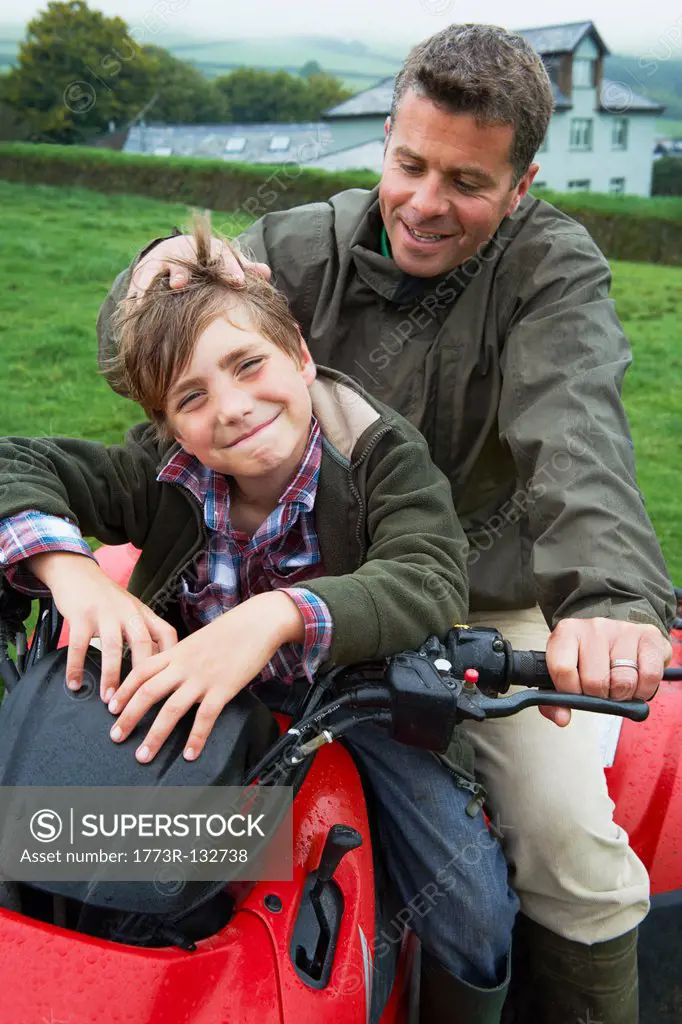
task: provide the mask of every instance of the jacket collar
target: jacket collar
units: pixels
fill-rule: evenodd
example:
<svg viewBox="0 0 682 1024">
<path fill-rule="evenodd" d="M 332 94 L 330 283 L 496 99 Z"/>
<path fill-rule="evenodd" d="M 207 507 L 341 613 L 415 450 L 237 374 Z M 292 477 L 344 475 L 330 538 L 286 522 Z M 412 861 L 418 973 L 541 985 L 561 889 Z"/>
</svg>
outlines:
<svg viewBox="0 0 682 1024">
<path fill-rule="evenodd" d="M 343 461 L 350 463 L 354 451 L 360 439 L 369 429 L 380 421 L 381 415 L 374 405 L 365 397 L 357 384 L 345 375 L 325 367 L 318 367 L 318 374 L 310 389 L 313 411 L 318 421 L 327 447 L 332 449 Z"/>
</svg>

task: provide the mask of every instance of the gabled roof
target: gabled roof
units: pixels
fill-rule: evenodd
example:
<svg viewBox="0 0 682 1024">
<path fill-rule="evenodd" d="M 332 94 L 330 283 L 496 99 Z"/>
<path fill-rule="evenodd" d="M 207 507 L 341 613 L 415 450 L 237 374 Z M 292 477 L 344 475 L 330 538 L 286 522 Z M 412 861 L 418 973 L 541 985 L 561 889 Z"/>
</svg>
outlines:
<svg viewBox="0 0 682 1024">
<path fill-rule="evenodd" d="M 608 54 L 609 50 L 591 21 L 574 23 L 561 25 L 517 30 L 520 35 L 542 56 L 553 54 L 574 52 L 585 37 L 589 34 L 602 54 Z"/>
</svg>

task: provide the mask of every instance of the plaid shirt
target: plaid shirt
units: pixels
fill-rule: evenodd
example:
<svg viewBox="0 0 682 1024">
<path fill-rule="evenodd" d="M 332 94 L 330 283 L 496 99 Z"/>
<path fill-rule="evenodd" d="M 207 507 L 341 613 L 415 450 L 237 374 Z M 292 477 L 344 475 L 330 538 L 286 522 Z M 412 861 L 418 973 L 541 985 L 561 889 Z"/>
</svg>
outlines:
<svg viewBox="0 0 682 1024">
<path fill-rule="evenodd" d="M 321 460 L 322 444 L 319 426 L 313 417 L 309 440 L 297 473 L 276 506 L 252 537 L 231 527 L 229 518 L 230 495 L 228 478 L 209 469 L 182 450 L 173 455 L 157 476 L 157 481 L 183 486 L 202 507 L 209 541 L 182 575 L 180 605 L 187 628 L 193 632 L 247 598 L 280 588 L 294 600 L 305 622 L 305 643 L 282 645 L 258 677 L 263 680 L 276 678 L 286 683 L 303 674 L 310 680 L 332 645 L 332 618 L 324 601 L 306 589 L 289 585 L 324 574 L 314 522 L 314 507 Z M 13 586 L 34 596 L 47 591 L 22 563 L 31 556 L 53 550 L 92 555 L 78 528 L 70 521 L 29 510 L 0 522 L 0 562 Z"/>
</svg>

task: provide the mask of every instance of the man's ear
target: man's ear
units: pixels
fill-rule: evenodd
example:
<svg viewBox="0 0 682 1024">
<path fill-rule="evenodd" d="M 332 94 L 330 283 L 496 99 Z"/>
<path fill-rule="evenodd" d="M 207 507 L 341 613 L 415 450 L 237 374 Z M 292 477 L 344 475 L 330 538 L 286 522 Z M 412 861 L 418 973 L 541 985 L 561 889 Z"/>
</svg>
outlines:
<svg viewBox="0 0 682 1024">
<path fill-rule="evenodd" d="M 516 185 L 512 199 L 505 213 L 505 216 L 510 216 L 516 211 L 521 201 L 528 192 L 537 173 L 540 168 L 539 164 L 535 163 L 530 165 L 527 171 Z"/>
<path fill-rule="evenodd" d="M 385 139 L 387 139 L 390 133 L 391 127 L 391 119 L 389 114 L 386 118 L 384 125 Z"/>
</svg>

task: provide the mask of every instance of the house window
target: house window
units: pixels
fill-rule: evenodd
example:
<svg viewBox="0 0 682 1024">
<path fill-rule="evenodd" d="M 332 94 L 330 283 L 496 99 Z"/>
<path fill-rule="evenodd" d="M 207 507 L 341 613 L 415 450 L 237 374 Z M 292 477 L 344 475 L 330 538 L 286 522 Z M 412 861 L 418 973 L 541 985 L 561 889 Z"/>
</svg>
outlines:
<svg viewBox="0 0 682 1024">
<path fill-rule="evenodd" d="M 284 152 L 289 149 L 290 141 L 290 137 L 283 135 L 274 135 L 271 140 L 269 146 L 269 151 L 274 152 Z"/>
<path fill-rule="evenodd" d="M 573 62 L 572 83 L 574 87 L 593 87 L 593 61 L 588 59 L 576 58 Z"/>
<path fill-rule="evenodd" d="M 625 177 L 615 177 L 610 179 L 609 186 L 609 193 L 615 193 L 620 194 L 625 192 Z"/>
<path fill-rule="evenodd" d="M 593 120 L 589 118 L 573 118 L 571 121 L 569 145 L 572 150 L 592 150 L 592 136 Z"/>
<path fill-rule="evenodd" d="M 568 191 L 589 191 L 591 183 L 589 179 L 572 179 L 574 180 L 569 180 L 567 185 Z"/>
<path fill-rule="evenodd" d="M 628 133 L 628 119 L 624 117 L 619 117 L 614 119 L 612 126 L 612 149 L 621 150 L 627 149 Z"/>
<path fill-rule="evenodd" d="M 234 153 L 241 152 L 244 150 L 246 143 L 246 138 L 244 137 L 235 136 L 228 139 L 225 148 L 225 153 Z"/>
<path fill-rule="evenodd" d="M 543 181 L 534 181 L 532 186 L 532 190 L 535 191 L 545 189 L 548 187 L 547 182 Z"/>
</svg>

